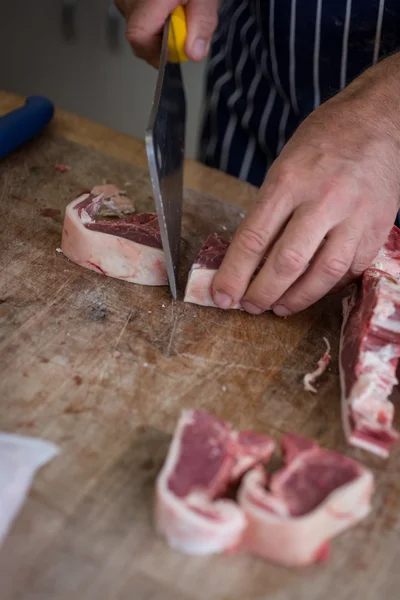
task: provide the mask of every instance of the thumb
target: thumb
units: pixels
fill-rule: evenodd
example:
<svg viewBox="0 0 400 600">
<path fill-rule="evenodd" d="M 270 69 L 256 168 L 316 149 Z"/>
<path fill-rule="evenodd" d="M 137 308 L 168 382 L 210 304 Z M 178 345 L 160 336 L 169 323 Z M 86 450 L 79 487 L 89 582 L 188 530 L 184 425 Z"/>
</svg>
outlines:
<svg viewBox="0 0 400 600">
<path fill-rule="evenodd" d="M 186 53 L 191 60 L 196 61 L 200 61 L 204 59 L 208 53 L 211 40 L 218 23 L 218 0 L 188 0 L 185 9 L 188 29 L 186 45 Z"/>
<path fill-rule="evenodd" d="M 116 0 L 127 18 L 127 25 L 126 36 L 136 56 L 144 59 L 157 68 L 159 60 L 161 47 L 161 35 L 164 24 L 168 16 L 179 4 L 179 0 Z"/>
</svg>

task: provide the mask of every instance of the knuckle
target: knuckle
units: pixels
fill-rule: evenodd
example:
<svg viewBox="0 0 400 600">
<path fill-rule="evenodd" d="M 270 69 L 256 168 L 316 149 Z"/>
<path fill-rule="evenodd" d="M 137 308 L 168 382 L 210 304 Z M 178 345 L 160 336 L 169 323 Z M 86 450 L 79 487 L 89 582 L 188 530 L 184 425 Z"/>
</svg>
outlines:
<svg viewBox="0 0 400 600">
<path fill-rule="evenodd" d="M 295 248 L 291 247 L 286 247 L 279 251 L 277 254 L 275 262 L 275 269 L 278 274 L 283 275 L 289 275 L 303 270 L 307 263 L 306 259 L 301 251 Z"/>
<path fill-rule="evenodd" d="M 126 39 L 132 47 L 134 49 L 138 46 L 140 38 L 140 30 L 139 30 L 135 27 L 131 27 L 127 30 L 125 35 Z"/>
<path fill-rule="evenodd" d="M 221 267 L 222 271 L 217 272 L 214 277 L 211 286 L 214 293 L 216 291 L 225 293 L 235 298 L 243 292 L 246 288 L 248 283 L 245 277 L 228 266 L 227 268 Z"/>
<path fill-rule="evenodd" d="M 333 279 L 339 279 L 347 272 L 349 264 L 344 259 L 336 258 L 329 258 L 324 261 L 321 265 L 321 270 L 328 278 Z"/>
<path fill-rule="evenodd" d="M 240 242 L 239 244 L 242 251 L 246 256 L 261 256 L 265 252 L 266 246 L 265 238 L 263 233 L 254 229 L 246 227 L 243 227 L 240 233 Z"/>
<path fill-rule="evenodd" d="M 127 40 L 131 45 L 133 49 L 137 48 L 140 49 L 144 44 L 145 37 L 147 32 L 141 27 L 137 25 L 131 25 L 127 28 L 125 36 Z"/>
<path fill-rule="evenodd" d="M 315 293 L 315 290 L 309 289 L 308 286 L 303 285 L 301 286 L 296 286 L 295 289 L 291 289 L 279 300 L 279 304 L 282 303 L 290 312 L 292 314 L 299 312 L 306 309 L 316 302 L 322 295 L 322 294 Z"/>
<path fill-rule="evenodd" d="M 218 22 L 218 18 L 216 13 L 210 12 L 209 14 L 205 13 L 199 16 L 196 22 L 196 26 L 199 32 L 212 33 L 216 29 Z"/>
<path fill-rule="evenodd" d="M 285 306 L 292 315 L 306 309 L 314 303 L 315 299 L 306 293 L 298 294 L 294 300 L 290 298 L 284 301 Z"/>
<path fill-rule="evenodd" d="M 265 310 L 270 308 L 273 298 L 272 296 L 268 294 L 264 291 L 259 289 L 259 290 L 253 292 L 251 296 L 245 299 L 248 300 L 252 303 L 256 305 L 256 306 Z"/>
<path fill-rule="evenodd" d="M 241 283 L 237 281 L 225 278 L 220 278 L 216 275 L 212 283 L 211 287 L 213 295 L 216 292 L 228 294 L 232 297 L 236 297 L 241 290 Z"/>
<path fill-rule="evenodd" d="M 278 165 L 277 164 L 274 174 L 274 182 L 279 186 L 288 190 L 295 189 L 297 184 L 297 175 L 295 171 L 289 162 L 283 161 Z"/>
</svg>

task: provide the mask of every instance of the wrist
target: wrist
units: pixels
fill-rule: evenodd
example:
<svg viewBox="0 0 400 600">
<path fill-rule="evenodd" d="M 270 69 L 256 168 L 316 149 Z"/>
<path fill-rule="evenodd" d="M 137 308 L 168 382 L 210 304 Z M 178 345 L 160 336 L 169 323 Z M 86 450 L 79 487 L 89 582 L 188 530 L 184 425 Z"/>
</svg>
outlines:
<svg viewBox="0 0 400 600">
<path fill-rule="evenodd" d="M 396 148 L 396 152 L 400 152 L 400 52 L 397 52 L 368 69 L 359 76 L 336 97 L 341 101 L 351 101 L 355 113 L 377 133 L 379 137 L 392 141 Z"/>
</svg>

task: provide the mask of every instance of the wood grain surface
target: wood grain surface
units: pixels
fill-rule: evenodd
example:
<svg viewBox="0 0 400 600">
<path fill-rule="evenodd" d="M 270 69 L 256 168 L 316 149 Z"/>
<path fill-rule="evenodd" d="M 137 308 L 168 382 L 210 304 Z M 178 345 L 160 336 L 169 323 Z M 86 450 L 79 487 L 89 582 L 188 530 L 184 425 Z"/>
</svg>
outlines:
<svg viewBox="0 0 400 600">
<path fill-rule="evenodd" d="M 0 206 L 2 226 L 0 236 L 0 429 L 50 439 L 61 446 L 62 454 L 41 470 L 0 554 L 0 600 L 62 600 L 71 598 L 105 600 L 187 600 L 308 599 L 368 600 L 398 598 L 400 583 L 397 564 L 400 558 L 399 484 L 399 449 L 395 449 L 387 462 L 346 446 L 341 431 L 337 355 L 341 313 L 339 297 L 327 298 L 306 312 L 282 321 L 271 314 L 254 317 L 238 311 L 226 312 L 172 301 L 167 288 L 149 288 L 111 279 L 77 266 L 55 251 L 59 245 L 65 205 L 84 189 L 105 180 L 127 188 L 141 211 L 152 207 L 147 170 L 64 139 L 51 130 L 0 164 Z M 163 460 L 178 415 L 184 407 L 200 407 L 230 421 L 237 427 L 250 427 L 278 438 L 290 429 L 314 437 L 325 447 L 338 449 L 372 467 L 377 483 L 373 513 L 360 526 L 338 537 L 332 545 L 332 558 L 327 565 L 298 570 L 283 569 L 246 555 L 191 558 L 169 549 L 153 531 L 152 504 L 154 481 Z M 184 198 L 182 292 L 187 267 L 207 234 L 217 232 L 229 235 L 242 219 L 242 208 L 188 189 Z M 302 375 L 313 368 L 325 348 L 321 336 L 328 336 L 333 348 L 333 364 L 318 384 L 319 394 L 311 395 L 302 390 Z M 68 163 L 72 169 L 64 174 L 53 170 L 54 163 Z"/>
<path fill-rule="evenodd" d="M 52 133 L 71 141 L 80 143 L 89 148 L 102 151 L 116 158 L 127 161 L 138 167 L 147 168 L 147 161 L 144 143 L 137 139 L 85 118 L 56 107 L 53 120 L 49 128 Z M 206 166 L 194 160 L 185 160 L 185 166 L 184 179 L 186 187 L 195 189 L 207 195 L 211 195 L 247 209 L 256 196 L 257 189 L 248 183 Z M 25 101 L 21 96 L 0 90 L 0 116 L 21 106 Z"/>
</svg>

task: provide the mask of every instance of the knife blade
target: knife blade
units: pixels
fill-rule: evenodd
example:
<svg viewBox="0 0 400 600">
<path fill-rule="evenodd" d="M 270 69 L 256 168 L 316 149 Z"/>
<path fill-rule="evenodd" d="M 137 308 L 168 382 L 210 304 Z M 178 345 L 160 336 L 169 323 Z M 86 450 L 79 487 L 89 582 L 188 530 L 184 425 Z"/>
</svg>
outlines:
<svg viewBox="0 0 400 600">
<path fill-rule="evenodd" d="M 150 176 L 156 210 L 159 222 L 161 237 L 169 283 L 173 298 L 177 300 L 177 291 L 179 264 L 183 196 L 183 172 L 185 145 L 186 99 L 183 84 L 181 68 L 179 62 L 170 62 L 168 54 L 169 46 L 168 42 L 174 35 L 170 15 L 164 26 L 158 75 L 152 108 L 145 136 L 146 146 Z"/>
</svg>

